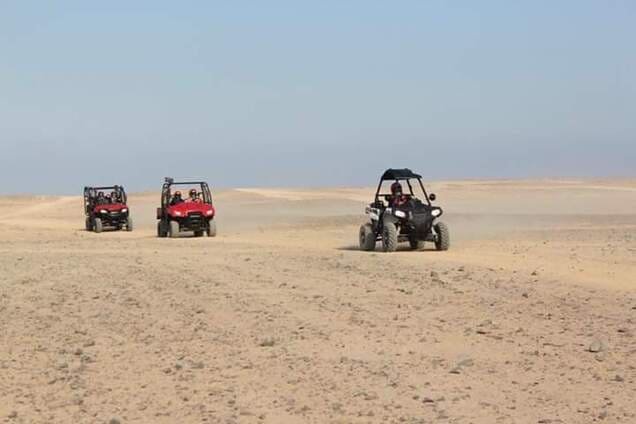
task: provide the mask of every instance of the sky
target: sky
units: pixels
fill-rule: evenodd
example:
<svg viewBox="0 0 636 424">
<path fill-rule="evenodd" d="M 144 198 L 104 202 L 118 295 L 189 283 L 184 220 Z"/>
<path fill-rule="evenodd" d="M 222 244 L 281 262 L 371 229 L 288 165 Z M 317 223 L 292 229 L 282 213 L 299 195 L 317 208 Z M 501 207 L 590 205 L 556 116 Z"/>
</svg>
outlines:
<svg viewBox="0 0 636 424">
<path fill-rule="evenodd" d="M 358 0 L 284 1 L 62 1 L 0 0 L 0 193 L 79 193 L 84 185 L 123 184 L 130 190 L 159 189 L 164 176 L 205 179 L 214 187 L 277 186 L 372 186 L 387 167 L 410 167 L 431 180 L 478 178 L 606 177 L 636 176 L 636 1 L 490 1 Z"/>
</svg>

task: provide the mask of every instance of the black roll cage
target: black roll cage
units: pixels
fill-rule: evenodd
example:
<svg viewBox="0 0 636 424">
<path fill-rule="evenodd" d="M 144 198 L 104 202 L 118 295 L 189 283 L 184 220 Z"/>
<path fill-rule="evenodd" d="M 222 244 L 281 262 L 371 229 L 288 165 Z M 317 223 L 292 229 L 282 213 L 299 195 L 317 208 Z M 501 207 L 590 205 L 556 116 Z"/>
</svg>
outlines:
<svg viewBox="0 0 636 424">
<path fill-rule="evenodd" d="M 201 188 L 201 193 L 203 193 L 203 203 L 212 205 L 213 203 L 212 196 L 209 187 L 207 183 L 203 181 L 193 181 L 189 182 L 185 181 L 181 181 L 175 182 L 173 178 L 166 177 L 162 189 L 161 204 L 161 208 L 164 209 L 169 206 L 172 195 L 171 190 L 172 185 L 188 185 L 192 186 L 199 185 Z"/>
<path fill-rule="evenodd" d="M 412 172 L 410 169 L 389 169 L 381 176 L 374 199 L 376 203 L 380 200 L 380 196 L 385 196 L 390 195 L 390 193 L 384 194 L 379 194 L 384 181 L 406 181 L 411 197 L 415 197 L 412 185 L 410 180 L 417 180 L 421 189 L 424 194 L 425 200 L 430 207 L 432 205 L 427 192 L 422 182 L 421 176 Z"/>
</svg>

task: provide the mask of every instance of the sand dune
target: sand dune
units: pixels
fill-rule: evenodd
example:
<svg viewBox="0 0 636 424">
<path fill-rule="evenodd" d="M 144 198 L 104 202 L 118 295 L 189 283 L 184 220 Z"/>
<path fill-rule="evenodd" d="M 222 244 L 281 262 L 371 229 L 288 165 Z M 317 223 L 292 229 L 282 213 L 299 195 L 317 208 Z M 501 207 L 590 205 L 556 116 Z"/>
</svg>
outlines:
<svg viewBox="0 0 636 424">
<path fill-rule="evenodd" d="M 219 233 L 218 238 L 159 239 L 155 237 L 157 193 L 129 195 L 136 226 L 135 232 L 85 233 L 80 196 L 0 196 L 0 422 L 23 423 L 306 423 L 431 423 L 537 423 L 636 422 L 636 340 L 636 180 L 544 180 L 540 181 L 460 181 L 431 183 L 452 230 L 453 246 L 449 252 L 402 250 L 393 254 L 359 252 L 356 233 L 374 188 L 298 189 L 236 189 L 216 193 Z"/>
</svg>

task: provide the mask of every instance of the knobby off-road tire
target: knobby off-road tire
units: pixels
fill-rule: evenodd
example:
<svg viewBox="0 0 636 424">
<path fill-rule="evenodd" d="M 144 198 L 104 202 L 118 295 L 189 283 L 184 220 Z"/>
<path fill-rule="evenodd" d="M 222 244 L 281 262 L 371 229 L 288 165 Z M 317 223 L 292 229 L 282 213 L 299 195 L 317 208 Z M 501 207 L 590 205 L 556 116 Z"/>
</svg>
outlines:
<svg viewBox="0 0 636 424">
<path fill-rule="evenodd" d="M 170 238 L 178 238 L 180 234 L 179 223 L 180 222 L 174 221 L 170 221 L 169 226 L 169 234 Z"/>
<path fill-rule="evenodd" d="M 376 244 L 376 238 L 371 224 L 367 223 L 368 224 L 361 225 L 359 232 L 359 245 L 361 250 L 366 251 L 374 251 Z"/>
<path fill-rule="evenodd" d="M 210 237 L 215 237 L 217 234 L 217 230 L 216 223 L 214 220 L 210 220 L 209 223 L 209 227 L 207 231 L 207 235 Z"/>
<path fill-rule="evenodd" d="M 91 219 L 88 216 L 85 221 L 85 227 L 86 231 L 91 231 L 92 229 Z"/>
<path fill-rule="evenodd" d="M 129 232 L 133 231 L 133 221 L 131 217 L 128 217 L 127 219 L 126 226 L 126 230 Z"/>
<path fill-rule="evenodd" d="M 95 218 L 94 221 L 94 230 L 96 233 L 100 233 L 103 231 L 103 227 L 102 220 L 99 218 Z"/>
<path fill-rule="evenodd" d="M 438 222 L 434 225 L 435 231 L 437 234 L 437 240 L 435 244 L 438 251 L 445 251 L 449 249 L 450 245 L 450 237 L 449 230 L 447 226 L 444 222 Z"/>
<path fill-rule="evenodd" d="M 161 238 L 165 238 L 167 236 L 167 232 L 165 228 L 164 229 L 163 221 L 159 221 L 157 224 L 157 236 Z"/>
<path fill-rule="evenodd" d="M 389 222 L 385 222 L 383 226 L 382 237 L 382 244 L 384 252 L 394 252 L 397 250 L 398 242 L 398 236 L 397 229 L 395 224 Z"/>
</svg>

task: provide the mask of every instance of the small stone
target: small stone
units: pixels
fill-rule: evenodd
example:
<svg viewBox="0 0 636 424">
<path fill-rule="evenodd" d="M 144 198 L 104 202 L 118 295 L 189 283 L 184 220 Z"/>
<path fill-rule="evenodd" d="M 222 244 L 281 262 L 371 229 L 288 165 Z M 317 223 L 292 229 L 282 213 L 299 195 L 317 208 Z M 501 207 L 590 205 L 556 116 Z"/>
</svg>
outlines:
<svg viewBox="0 0 636 424">
<path fill-rule="evenodd" d="M 119 419 L 115 418 L 111 418 L 111 421 L 110 419 L 109 424 L 121 424 L 121 421 Z"/>
<path fill-rule="evenodd" d="M 596 339 L 592 341 L 593 342 L 589 345 L 588 350 L 589 352 L 596 353 L 601 352 L 605 350 L 605 346 L 603 342 L 598 339 Z"/>
<path fill-rule="evenodd" d="M 82 355 L 83 351 L 81 348 L 77 348 L 74 352 L 74 355 L 78 356 Z"/>
<path fill-rule="evenodd" d="M 192 362 L 191 367 L 194 369 L 202 369 L 206 366 L 205 365 L 202 361 Z"/>
<path fill-rule="evenodd" d="M 433 403 L 435 402 L 432 398 L 428 397 L 424 397 L 422 400 L 423 403 Z"/>
<path fill-rule="evenodd" d="M 8 418 L 11 419 L 17 418 L 18 415 L 17 411 L 13 411 L 9 413 Z"/>
<path fill-rule="evenodd" d="M 276 343 L 275 339 L 273 337 L 269 337 L 264 339 L 259 343 L 259 346 L 264 347 L 273 347 Z"/>
<path fill-rule="evenodd" d="M 613 381 L 618 382 L 624 382 L 624 378 L 622 376 L 618 375 L 616 375 L 613 380 Z"/>
</svg>

